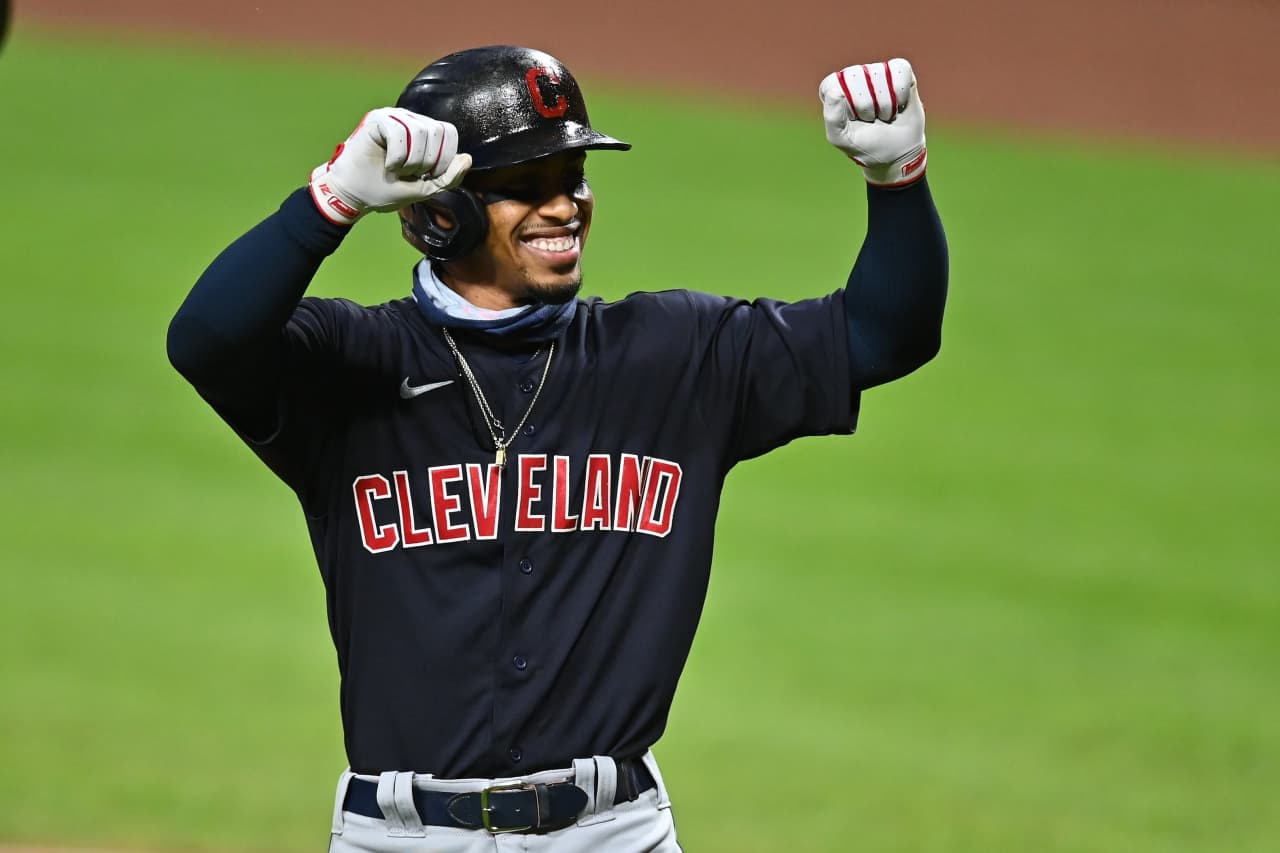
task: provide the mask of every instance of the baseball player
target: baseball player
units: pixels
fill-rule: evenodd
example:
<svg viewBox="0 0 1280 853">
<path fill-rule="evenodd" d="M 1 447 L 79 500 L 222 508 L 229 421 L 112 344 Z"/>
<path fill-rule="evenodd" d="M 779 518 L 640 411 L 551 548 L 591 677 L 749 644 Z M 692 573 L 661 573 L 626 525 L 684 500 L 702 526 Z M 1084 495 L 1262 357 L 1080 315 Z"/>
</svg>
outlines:
<svg viewBox="0 0 1280 853">
<path fill-rule="evenodd" d="M 860 167 L 868 183 L 869 230 L 845 287 L 802 302 L 746 301 L 679 289 L 635 294 L 613 303 L 578 296 L 595 203 L 585 171 L 587 152 L 631 147 L 593 127 L 577 82 L 562 62 L 536 49 L 502 46 L 465 50 L 432 63 L 410 81 L 394 107 L 375 109 L 279 209 L 223 251 L 200 278 L 171 322 L 167 347 L 174 366 L 299 498 L 323 579 L 341 679 L 341 709 L 350 769 L 340 776 L 331 827 L 333 851 L 678 851 L 668 794 L 650 747 L 660 738 L 704 603 L 720 489 L 731 466 L 801 436 L 853 432 L 862 390 L 912 372 L 938 351 L 947 276 L 946 242 L 926 182 L 925 118 L 911 65 L 901 59 L 843 68 L 819 86 L 828 140 Z M 404 238 L 423 256 L 412 268 L 411 295 L 374 306 L 303 296 L 312 276 L 357 221 L 374 212 L 396 212 Z M 668 239 L 683 236 L 674 215 Z M 766 176 L 781 159 L 760 161 Z"/>
</svg>

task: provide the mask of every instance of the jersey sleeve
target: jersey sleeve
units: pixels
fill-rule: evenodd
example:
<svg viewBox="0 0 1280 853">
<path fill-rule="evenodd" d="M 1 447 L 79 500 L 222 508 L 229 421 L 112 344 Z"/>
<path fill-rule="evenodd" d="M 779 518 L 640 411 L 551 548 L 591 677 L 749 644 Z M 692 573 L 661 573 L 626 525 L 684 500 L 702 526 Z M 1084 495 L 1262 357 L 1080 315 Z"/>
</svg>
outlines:
<svg viewBox="0 0 1280 853">
<path fill-rule="evenodd" d="M 381 309 L 365 307 L 349 300 L 307 297 L 301 300 L 282 331 L 276 377 L 272 383 L 276 415 L 274 429 L 266 435 L 249 434 L 224 414 L 224 418 L 263 462 L 296 492 L 307 510 L 314 515 L 322 514 L 329 485 L 324 479 L 335 466 L 330 461 L 340 452 L 348 419 L 376 395 L 395 394 L 383 366 L 400 342 L 402 329 Z"/>
<path fill-rule="evenodd" d="M 860 395 L 852 390 L 843 290 L 823 297 L 788 303 L 771 299 L 759 299 L 752 302 L 702 294 L 691 294 L 704 347 L 700 384 L 703 392 L 728 419 L 728 464 L 758 456 L 801 436 L 853 433 L 856 423 Z"/>
</svg>

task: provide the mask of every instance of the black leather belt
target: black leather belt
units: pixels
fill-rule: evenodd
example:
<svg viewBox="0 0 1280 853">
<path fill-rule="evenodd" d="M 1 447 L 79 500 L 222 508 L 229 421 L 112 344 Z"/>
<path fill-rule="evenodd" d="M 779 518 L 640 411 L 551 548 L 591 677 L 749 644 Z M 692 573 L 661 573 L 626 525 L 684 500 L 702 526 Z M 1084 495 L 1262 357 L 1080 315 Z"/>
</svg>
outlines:
<svg viewBox="0 0 1280 853">
<path fill-rule="evenodd" d="M 526 833 L 546 832 L 566 827 L 577 821 L 588 802 L 588 794 L 570 781 L 543 784 L 517 783 L 494 786 L 479 791 L 460 793 L 413 788 L 414 803 L 423 825 L 486 830 L 491 833 L 521 832 Z M 655 780 L 639 759 L 617 761 L 618 779 L 614 805 L 632 801 L 642 793 L 655 787 Z M 378 783 L 352 777 L 344 801 L 343 810 L 375 819 L 385 819 L 377 801 Z"/>
</svg>

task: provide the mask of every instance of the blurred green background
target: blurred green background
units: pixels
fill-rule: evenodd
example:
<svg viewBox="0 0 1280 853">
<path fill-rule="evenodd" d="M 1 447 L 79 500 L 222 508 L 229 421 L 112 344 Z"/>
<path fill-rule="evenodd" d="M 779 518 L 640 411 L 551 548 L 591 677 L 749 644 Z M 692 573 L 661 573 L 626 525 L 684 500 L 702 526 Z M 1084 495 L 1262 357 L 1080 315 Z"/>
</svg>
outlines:
<svg viewBox="0 0 1280 853">
<path fill-rule="evenodd" d="M 951 294 L 942 356 L 914 377 L 865 394 L 858 438 L 805 440 L 742 467 L 729 478 L 707 612 L 658 755 L 666 774 L 688 851 L 1272 851 L 1280 849 L 1280 536 L 1271 522 L 1277 503 L 1277 217 L 1280 163 L 977 132 L 931 124 L 931 183 L 952 244 Z M 6 165 L 0 212 L 3 582 L 0 592 L 0 840 L 141 850 L 316 850 L 326 843 L 334 780 L 343 767 L 334 662 L 318 575 L 296 503 L 166 364 L 163 340 L 169 316 L 212 255 L 276 206 L 367 110 L 399 91 L 407 69 L 372 65 L 338 72 L 306 58 L 139 41 L 114 45 L 28 31 L 11 34 L 0 68 L 0 162 Z M 609 297 L 666 286 L 794 299 L 841 286 L 866 224 L 860 175 L 825 143 L 817 115 L 588 83 L 594 122 L 636 143 L 633 154 L 591 159 L 598 204 L 586 290 Z M 364 223 L 322 270 L 312 292 L 372 302 L 403 295 L 414 258 L 388 217 Z"/>
</svg>

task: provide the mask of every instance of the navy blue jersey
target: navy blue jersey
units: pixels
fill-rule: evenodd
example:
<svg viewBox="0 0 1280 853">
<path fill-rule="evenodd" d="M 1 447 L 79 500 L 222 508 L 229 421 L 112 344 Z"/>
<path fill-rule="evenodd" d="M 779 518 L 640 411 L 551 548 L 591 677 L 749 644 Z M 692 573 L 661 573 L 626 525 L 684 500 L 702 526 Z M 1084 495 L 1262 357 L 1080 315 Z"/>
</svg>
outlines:
<svg viewBox="0 0 1280 853">
<path fill-rule="evenodd" d="M 843 293 L 792 304 L 743 301 L 677 290 L 633 295 L 619 302 L 580 301 L 568 332 L 558 341 L 545 386 L 501 468 L 474 396 L 443 336 L 408 299 L 366 308 L 345 300 L 304 298 L 286 325 L 277 432 L 248 444 L 300 497 L 326 588 L 330 623 L 342 677 L 342 709 L 349 763 L 360 773 L 407 768 L 449 777 L 510 775 L 567 764 L 576 756 L 638 754 L 659 739 L 701 614 L 708 581 L 715 521 L 724 477 L 733 465 L 804 435 L 852 432 L 857 396 L 851 389 Z M 547 348 L 502 349 L 456 330 L 455 338 L 499 420 L 513 426 L 528 408 L 547 359 Z M 412 396 L 412 389 L 448 380 L 452 383 Z"/>
<path fill-rule="evenodd" d="M 414 770 L 446 777 L 520 775 L 594 754 L 635 756 L 660 738 L 706 595 L 715 519 L 724 476 L 734 464 L 804 435 L 852 431 L 861 390 L 909 373 L 937 353 L 948 277 L 945 238 L 925 179 L 902 190 L 868 189 L 868 231 L 844 291 L 787 305 L 766 299 L 753 303 L 679 290 L 631 296 L 619 302 L 580 301 L 556 347 L 544 388 L 537 392 L 549 349 L 452 331 L 497 418 L 511 429 L 537 399 L 501 468 L 476 398 L 438 326 L 410 298 L 376 306 L 302 297 L 314 273 L 348 232 L 321 217 L 304 187 L 219 255 L 193 287 L 170 325 L 167 346 L 172 363 L 297 494 L 303 506 L 327 593 L 328 614 L 342 678 L 341 702 L 348 758 L 356 771 Z"/>
</svg>

